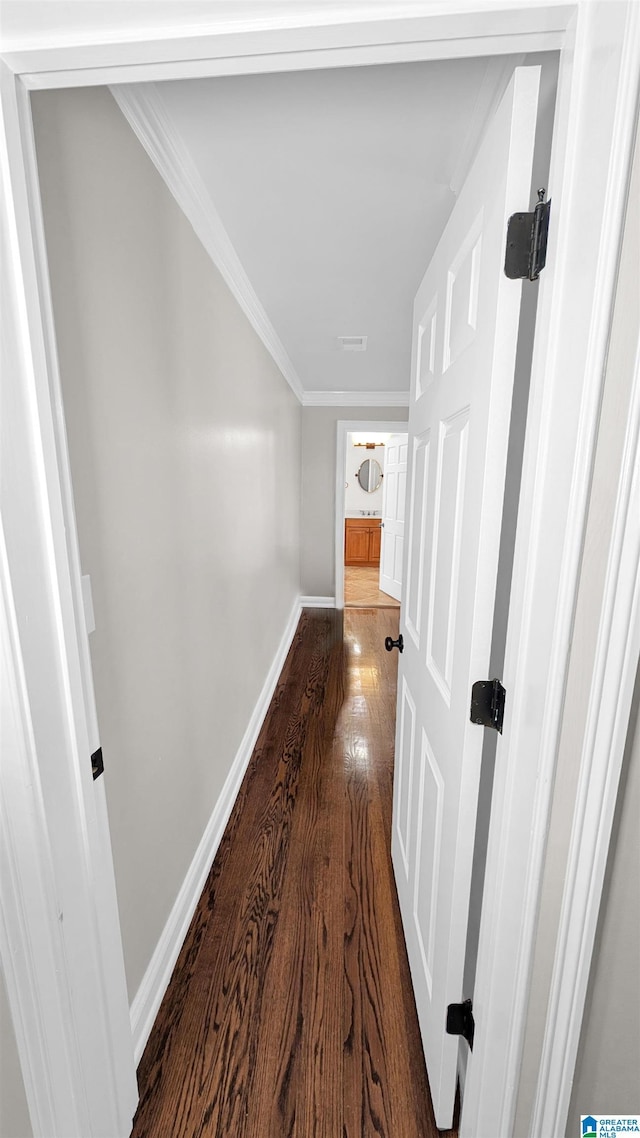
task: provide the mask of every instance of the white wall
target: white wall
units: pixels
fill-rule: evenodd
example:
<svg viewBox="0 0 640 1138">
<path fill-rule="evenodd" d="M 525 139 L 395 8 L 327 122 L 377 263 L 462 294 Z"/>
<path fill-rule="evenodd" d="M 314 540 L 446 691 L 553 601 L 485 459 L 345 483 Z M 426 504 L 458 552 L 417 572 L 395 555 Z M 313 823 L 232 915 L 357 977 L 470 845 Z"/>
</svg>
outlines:
<svg viewBox="0 0 640 1138">
<path fill-rule="evenodd" d="M 134 997 L 243 736 L 299 590 L 300 407 L 105 88 L 38 93 L 33 98 L 36 139 L 83 572 L 91 574 L 97 628 L 91 645 L 129 995 Z"/>
<path fill-rule="evenodd" d="M 362 510 L 382 512 L 383 480 L 377 490 L 369 492 L 362 489 L 357 477 L 357 473 L 364 459 L 374 458 L 378 461 L 382 470 L 384 470 L 384 461 L 385 449 L 384 445 L 377 445 L 373 450 L 368 450 L 353 443 L 351 434 L 347 438 L 345 473 L 345 515 L 352 513 L 358 513 Z"/>
<path fill-rule="evenodd" d="M 301 512 L 301 577 L 303 594 L 310 596 L 335 596 L 335 519 L 336 445 L 338 421 L 406 421 L 408 413 L 407 408 L 329 407 L 304 407 L 302 414 L 302 489 Z"/>
</svg>

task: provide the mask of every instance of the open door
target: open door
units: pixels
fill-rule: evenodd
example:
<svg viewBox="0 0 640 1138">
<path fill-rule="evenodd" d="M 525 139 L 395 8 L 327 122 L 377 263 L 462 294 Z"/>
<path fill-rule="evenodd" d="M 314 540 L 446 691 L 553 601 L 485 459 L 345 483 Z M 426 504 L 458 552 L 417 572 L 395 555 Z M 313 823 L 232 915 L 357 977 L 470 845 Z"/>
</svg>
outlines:
<svg viewBox="0 0 640 1138">
<path fill-rule="evenodd" d="M 404 648 L 399 671 L 392 851 L 399 898 L 437 1126 L 447 1130 L 452 1124 L 457 1073 L 458 1037 L 446 1033 L 447 1006 L 468 996 L 462 988 L 483 734 L 486 729 L 470 722 L 471 684 L 488 676 L 509 427 L 522 284 L 508 279 L 503 272 L 507 217 L 529 206 L 540 69 L 517 68 L 491 123 L 417 294 L 414 309 L 411 396 L 409 414 L 409 525 L 405 569 L 406 595 L 400 617 Z"/>
<path fill-rule="evenodd" d="M 402 572 L 403 561 L 407 459 L 407 435 L 391 435 L 385 446 L 380 567 L 379 586 L 381 590 L 400 602 L 401 598 Z"/>
</svg>

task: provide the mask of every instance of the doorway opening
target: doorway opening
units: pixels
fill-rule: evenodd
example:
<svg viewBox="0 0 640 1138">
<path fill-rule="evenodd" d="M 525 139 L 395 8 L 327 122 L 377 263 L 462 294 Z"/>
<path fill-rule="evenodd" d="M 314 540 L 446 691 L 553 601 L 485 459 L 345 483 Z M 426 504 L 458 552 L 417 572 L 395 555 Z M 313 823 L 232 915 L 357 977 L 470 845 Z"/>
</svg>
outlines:
<svg viewBox="0 0 640 1138">
<path fill-rule="evenodd" d="M 380 588 L 383 512 L 385 508 L 385 453 L 389 437 L 399 435 L 406 438 L 407 421 L 364 421 L 337 421 L 335 518 L 335 602 L 338 609 L 346 607 L 399 607 L 400 600 Z"/>
<path fill-rule="evenodd" d="M 390 434 L 371 431 L 348 433 L 346 447 L 344 533 L 345 550 L 344 561 L 345 572 L 344 587 L 345 608 L 399 608 L 402 590 L 402 568 L 406 487 L 407 434 Z"/>
<path fill-rule="evenodd" d="M 560 287 L 560 284 L 556 281 L 550 280 L 549 289 L 547 299 L 547 309 L 552 312 L 551 303 L 551 298 L 556 305 L 556 310 L 559 314 L 557 319 L 559 328 L 564 321 L 565 326 L 567 322 L 564 318 L 564 308 L 567 306 L 565 302 L 565 289 Z M 549 478 L 545 481 L 539 477 L 538 480 L 538 485 L 542 487 L 540 494 L 544 491 L 546 501 L 550 496 L 546 488 L 548 483 L 553 483 L 553 494 L 557 499 L 559 503 L 557 513 L 560 514 L 565 508 L 565 502 L 567 495 L 563 496 L 563 485 L 558 488 L 556 479 Z M 572 173 L 572 180 L 571 185 L 580 184 L 581 180 L 579 176 L 584 165 L 582 157 L 582 136 L 579 132 L 577 136 L 576 144 L 571 151 L 576 164 L 575 169 Z M 557 447 L 554 440 L 549 438 L 547 447 L 544 448 L 544 454 L 536 465 L 534 473 L 538 473 L 539 468 L 545 473 L 552 469 L 552 462 Z M 589 341 L 590 346 L 589 367 L 586 371 L 586 380 L 587 378 L 596 376 L 599 353 L 600 342 L 604 337 L 604 332 L 598 331 L 596 338 L 596 349 L 592 349 L 592 340 Z M 571 430 L 573 420 L 567 415 L 569 421 L 568 428 L 563 420 L 563 444 L 564 452 L 573 454 Z M 565 254 L 568 248 L 569 253 L 568 260 L 570 268 L 573 251 L 573 229 L 567 225 L 568 238 L 565 234 L 564 230 L 560 228 L 560 232 L 563 233 L 563 250 Z M 520 948 L 524 945 L 526 950 L 528 942 L 524 940 L 528 927 L 526 922 L 517 922 L 512 914 L 513 913 L 509 913 L 509 924 L 516 929 L 525 928 L 521 936 L 518 932 Z M 538 535 L 538 530 L 534 532 L 532 528 L 532 538 L 526 538 L 525 551 L 532 547 L 534 555 L 538 556 L 542 542 Z M 499 974 L 500 984 L 503 994 L 503 1000 L 509 1000 L 511 993 L 509 983 L 509 974 L 506 979 L 498 967 L 494 967 L 494 973 Z M 581 478 L 583 484 L 588 476 L 588 463 L 584 463 L 584 468 L 586 472 L 582 476 L 582 470 L 580 473 L 581 477 L 576 479 L 578 485 L 576 490 L 572 490 L 570 505 L 575 501 L 580 504 Z M 548 405 L 553 409 L 557 403 L 555 372 L 551 371 L 549 380 L 550 392 L 548 399 Z M 533 603 L 541 589 L 536 585 L 537 592 L 532 586 L 531 591 L 527 595 L 526 603 L 520 604 L 520 608 L 525 610 L 526 617 L 533 607 Z M 561 220 L 565 221 L 565 213 L 568 220 L 571 220 L 571 212 L 568 207 L 572 202 L 572 195 L 566 193 L 567 205 L 565 205 L 565 198 L 560 198 L 561 204 Z M 507 795 L 503 795 L 511 808 L 511 801 L 517 798 L 516 806 L 521 801 L 525 800 L 526 796 L 519 783 L 517 786 L 517 794 Z M 577 536 L 569 535 L 566 545 L 569 546 L 569 554 L 572 550 L 572 547 L 576 545 L 577 537 L 580 537 L 579 530 L 579 522 L 574 522 L 573 530 Z M 589 81 L 591 77 L 590 67 L 584 65 L 586 76 L 581 76 L 581 82 L 580 89 L 589 92 L 590 88 Z M 548 351 L 547 345 L 550 338 L 556 349 L 555 357 L 561 357 L 554 340 L 550 332 L 546 339 L 544 339 L 540 352 L 541 361 L 544 362 L 544 350 Z M 525 833 L 528 837 L 528 827 L 521 825 L 512 824 L 508 827 L 501 827 L 504 832 L 509 828 L 511 833 Z M 575 419 L 577 422 L 577 413 L 582 412 L 584 408 L 588 409 L 588 402 L 586 402 L 586 396 L 582 396 L 582 386 L 581 389 L 581 402 L 576 400 L 576 406 Z M 533 846 L 533 855 L 527 855 L 527 866 L 538 864 L 540 860 L 540 855 L 536 855 L 536 844 L 534 841 Z M 584 412 L 583 418 L 586 423 L 586 427 L 581 426 L 579 434 L 580 438 L 584 439 L 586 430 L 588 430 L 591 421 L 588 413 Z M 563 654 L 559 650 L 556 654 L 559 659 L 552 668 L 552 672 L 559 674 L 560 669 L 563 664 Z M 518 1007 L 522 1007 L 523 1001 L 522 992 L 518 991 L 517 994 L 518 998 L 515 1016 L 516 1026 L 518 1017 Z M 560 632 L 555 634 L 555 644 L 559 643 L 560 638 L 563 631 L 563 622 L 557 620 L 555 625 L 560 628 Z M 502 1005 L 499 1000 L 497 1005 L 492 1006 L 492 1017 L 499 1016 L 502 1010 Z M 508 953 L 510 946 L 506 938 L 503 939 L 501 952 L 502 958 Z M 544 784 L 544 780 L 539 775 L 539 767 L 532 765 L 532 777 L 538 776 L 538 780 L 539 784 Z M 485 1091 L 485 1098 L 493 1088 L 495 1080 L 486 1079 L 484 1084 L 489 1090 Z M 565 603 L 561 608 L 560 616 L 564 618 L 566 625 L 569 618 L 565 614 L 569 604 Z M 606 273 L 600 272 L 600 265 L 598 265 L 599 269 L 599 279 L 605 278 L 605 285 L 601 295 L 607 295 Z M 574 104 L 578 98 L 574 99 L 572 88 L 572 97 L 570 101 L 567 97 L 567 107 L 571 108 L 573 116 Z M 553 538 L 553 531 L 548 520 L 545 518 L 545 533 L 550 534 Z M 599 230 L 592 243 L 593 249 L 598 251 L 600 247 L 598 243 L 599 237 Z M 565 544 L 558 542 L 558 560 L 561 553 L 565 555 Z M 583 304 L 581 296 L 585 318 L 588 318 L 590 311 L 589 305 Z M 594 389 L 594 379 L 590 379 L 590 388 L 588 384 L 584 385 L 585 390 L 589 393 L 590 389 Z M 523 958 L 512 950 L 511 957 L 518 962 Z M 572 578 L 571 570 L 567 570 L 562 583 L 566 583 L 566 579 Z M 511 735 L 518 741 L 519 737 L 516 730 L 517 724 L 512 730 Z M 612 241 L 609 246 L 612 247 L 612 258 L 615 256 L 616 242 Z M 536 637 L 534 648 L 538 648 L 538 643 L 543 637 L 542 632 L 539 637 Z M 539 799 L 531 795 L 534 808 L 539 803 Z M 565 115 L 563 140 L 564 142 L 564 135 L 569 133 L 566 124 L 566 117 Z M 540 817 L 545 813 L 541 806 L 535 816 Z M 492 982 L 486 985 L 493 991 L 498 987 Z M 565 175 L 563 164 L 559 163 L 559 173 Z M 491 1038 L 490 1030 L 491 1023 L 485 1033 L 486 1038 Z M 546 589 L 548 580 L 553 580 L 547 571 L 547 579 L 544 586 Z M 535 880 L 535 875 L 531 872 L 527 880 Z M 601 84 L 601 90 L 607 91 L 607 84 Z M 569 369 L 569 379 L 573 378 L 573 369 Z M 573 338 L 574 343 L 579 343 L 579 337 L 575 337 L 575 332 Z M 519 706 L 517 698 L 513 701 L 517 710 Z M 552 515 L 551 522 L 556 520 L 555 514 L 551 511 Z M 580 363 L 580 358 L 577 358 L 575 371 Z M 589 455 L 589 447 L 585 445 L 585 453 Z M 580 118 L 580 122 L 589 115 L 583 114 Z M 605 326 L 604 318 L 600 323 L 603 330 Z M 531 908 L 531 902 L 525 897 L 528 907 Z M 558 152 L 563 152 L 564 148 L 558 145 Z M 552 324 L 551 332 L 556 330 L 556 324 Z M 568 586 L 565 590 L 566 595 L 570 598 Z M 497 915 L 502 916 L 503 904 Z M 606 163 L 601 163 L 602 168 L 609 168 Z M 547 608 L 551 611 L 551 604 L 548 599 Z M 617 104 L 616 105 L 616 125 L 618 120 Z M 576 51 L 576 58 L 580 60 L 581 56 Z M 514 1017 L 510 1018 L 509 1023 L 514 1023 Z M 551 747 L 544 748 L 551 753 L 552 749 Z M 533 890 L 530 888 L 530 897 L 533 897 Z M 507 896 L 506 890 L 502 890 L 503 896 Z M 620 150 L 620 146 L 614 152 L 615 155 Z M 564 340 L 560 343 L 560 347 L 564 347 Z M 549 683 L 549 690 L 553 690 L 553 686 Z M 500 1105 L 502 1105 L 502 1099 L 497 1099 Z M 525 653 L 524 649 L 528 645 L 524 645 L 523 652 L 523 658 Z M 541 846 L 541 839 L 538 843 L 539 850 Z M 536 724 L 539 720 L 534 720 L 534 729 Z M 585 41 L 588 42 L 588 36 L 585 35 Z M 614 190 L 618 184 L 614 181 Z M 549 538 L 547 535 L 547 544 L 549 545 Z M 621 177 L 616 180 L 621 183 Z M 534 435 L 534 442 L 538 436 Z M 511 1039 L 515 1032 L 511 1032 Z M 577 159 L 574 155 L 577 150 Z M 501 925 L 504 926 L 504 921 L 501 921 Z M 482 1060 L 483 1054 L 481 1049 L 481 1058 Z M 507 1111 L 508 1105 L 503 1109 Z M 596 359 L 596 365 L 592 362 Z M 538 370 L 541 370 L 542 362 Z M 549 420 L 551 420 L 551 414 L 549 414 Z M 536 564 L 532 557 L 532 563 Z M 544 757 L 544 749 L 541 756 Z M 538 863 L 536 863 L 536 857 L 538 857 Z M 548 460 L 547 454 L 551 455 Z M 567 256 L 562 264 L 566 262 Z M 511 1084 L 515 1086 L 514 1080 Z M 610 186 L 607 181 L 607 188 Z M 553 652 L 550 657 L 553 659 Z M 612 168 L 616 168 L 614 163 Z M 599 294 L 594 294 L 598 298 Z M 532 481 L 531 477 L 527 481 Z M 523 616 L 523 626 L 525 621 Z M 493 830 L 498 827 L 493 826 Z M 544 827 L 539 827 L 541 831 Z M 514 1048 L 515 1053 L 518 1048 Z M 605 267 L 609 264 L 608 260 Z M 575 436 L 577 427 L 574 431 Z M 525 489 L 526 487 L 526 478 L 525 480 Z M 533 595 L 533 601 L 530 599 Z M 532 750 L 531 746 L 527 748 Z M 582 179 L 583 184 L 585 179 Z M 553 403 L 550 402 L 553 398 Z M 569 403 L 568 398 L 566 403 Z M 519 987 L 524 989 L 524 986 Z"/>
</svg>

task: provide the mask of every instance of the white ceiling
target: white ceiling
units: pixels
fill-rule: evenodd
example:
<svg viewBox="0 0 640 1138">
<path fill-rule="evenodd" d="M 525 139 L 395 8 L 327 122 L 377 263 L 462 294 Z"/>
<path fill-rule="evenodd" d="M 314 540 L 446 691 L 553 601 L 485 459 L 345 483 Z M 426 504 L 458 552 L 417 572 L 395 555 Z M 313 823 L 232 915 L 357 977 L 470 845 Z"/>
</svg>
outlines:
<svg viewBox="0 0 640 1138">
<path fill-rule="evenodd" d="M 182 81 L 161 84 L 156 87 L 174 132 L 181 138 L 273 329 L 265 342 L 280 340 L 305 393 L 350 392 L 408 392 L 413 297 L 472 160 L 487 119 L 519 59 L 501 57 Z M 367 335 L 367 352 L 341 352 L 336 338 L 342 335 Z"/>
</svg>

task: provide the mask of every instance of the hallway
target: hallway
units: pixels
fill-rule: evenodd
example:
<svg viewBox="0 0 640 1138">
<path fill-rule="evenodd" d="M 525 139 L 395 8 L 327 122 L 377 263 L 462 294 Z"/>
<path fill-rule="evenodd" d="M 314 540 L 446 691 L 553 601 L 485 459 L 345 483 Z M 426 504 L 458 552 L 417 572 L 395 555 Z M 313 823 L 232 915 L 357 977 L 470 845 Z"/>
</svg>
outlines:
<svg viewBox="0 0 640 1138">
<path fill-rule="evenodd" d="M 397 657 L 381 650 L 384 636 L 398 633 L 398 612 L 378 609 L 345 612 L 343 640 L 340 613 L 307 609 L 303 615 L 235 807 L 139 1068 L 140 1101 L 132 1138 L 282 1138 L 286 1135 L 301 1138 L 426 1138 L 437 1135 L 431 1109 L 389 854 Z"/>
</svg>

